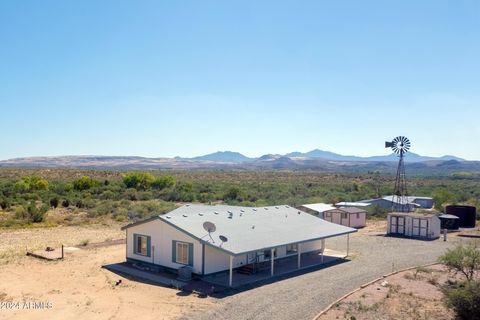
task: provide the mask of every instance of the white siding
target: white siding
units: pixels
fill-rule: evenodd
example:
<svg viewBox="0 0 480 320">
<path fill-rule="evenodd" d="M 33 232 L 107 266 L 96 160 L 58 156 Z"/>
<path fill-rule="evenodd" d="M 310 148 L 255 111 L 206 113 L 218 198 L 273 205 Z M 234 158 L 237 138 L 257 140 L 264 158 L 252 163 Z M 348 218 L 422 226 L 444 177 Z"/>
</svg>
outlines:
<svg viewBox="0 0 480 320">
<path fill-rule="evenodd" d="M 202 274 L 202 244 L 198 241 L 173 227 L 160 220 L 155 220 L 134 226 L 127 229 L 127 257 L 130 258 L 176 269 L 184 265 L 172 262 L 172 240 L 189 242 L 193 244 L 194 255 L 193 272 L 198 274 Z M 228 270 L 229 268 L 229 254 L 205 244 L 205 274 Z M 134 253 L 133 248 L 134 243 L 133 238 L 134 234 L 146 235 L 151 237 L 151 256 L 147 257 L 140 255 Z M 300 244 L 302 253 L 325 249 L 322 246 L 322 240 L 316 240 Z M 234 257 L 233 264 L 233 268 L 241 267 L 247 263 L 247 254 Z M 277 248 L 277 258 L 281 258 L 286 256 L 286 246 L 281 246 Z M 263 250 L 258 251 L 263 253 Z"/>
<path fill-rule="evenodd" d="M 172 240 L 188 242 L 193 244 L 193 273 L 202 273 L 202 244 L 198 241 L 173 227 L 159 220 L 155 220 L 134 226 L 127 229 L 127 257 L 176 269 L 184 265 L 172 262 Z M 133 253 L 133 234 L 139 234 L 146 235 L 151 237 L 151 257 L 147 257 Z"/>
</svg>

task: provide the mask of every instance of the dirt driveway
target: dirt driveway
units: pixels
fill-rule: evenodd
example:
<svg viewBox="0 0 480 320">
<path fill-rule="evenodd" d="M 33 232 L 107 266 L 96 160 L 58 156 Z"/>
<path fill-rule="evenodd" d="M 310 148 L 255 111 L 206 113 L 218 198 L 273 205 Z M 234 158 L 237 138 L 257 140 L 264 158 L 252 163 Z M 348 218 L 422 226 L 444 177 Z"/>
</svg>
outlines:
<svg viewBox="0 0 480 320">
<path fill-rule="evenodd" d="M 176 318 L 184 312 L 195 311 L 201 313 L 212 304 L 212 298 L 201 299 L 194 295 L 186 296 L 178 295 L 176 290 L 129 280 L 120 277 L 100 267 L 103 265 L 125 261 L 125 244 L 91 249 L 81 249 L 69 254 L 64 261 L 44 261 L 29 257 L 21 258 L 7 264 L 0 265 L 0 319 L 106 319 L 169 319 Z M 14 309 L 6 310 L 6 301 L 19 302 L 25 301 L 39 303 L 46 302 L 42 308 L 34 310 L 35 304 L 19 305 L 9 305 Z M 114 284 L 121 278 L 123 282 L 118 286 Z"/>
<path fill-rule="evenodd" d="M 447 243 L 442 240 L 426 241 L 403 239 L 380 236 L 384 229 L 381 225 L 378 230 L 368 229 L 352 236 L 350 240 L 350 247 L 353 257 L 351 261 L 309 273 L 264 285 L 251 290 L 246 290 L 222 299 L 216 300 L 214 305 L 205 312 L 196 312 L 184 315 L 182 319 L 228 319 L 232 320 L 249 319 L 311 319 L 320 311 L 338 298 L 363 284 L 391 271 L 433 262 L 449 247 L 463 240 L 452 236 Z M 339 250 L 345 250 L 346 242 L 344 237 L 327 240 L 327 247 Z"/>
</svg>

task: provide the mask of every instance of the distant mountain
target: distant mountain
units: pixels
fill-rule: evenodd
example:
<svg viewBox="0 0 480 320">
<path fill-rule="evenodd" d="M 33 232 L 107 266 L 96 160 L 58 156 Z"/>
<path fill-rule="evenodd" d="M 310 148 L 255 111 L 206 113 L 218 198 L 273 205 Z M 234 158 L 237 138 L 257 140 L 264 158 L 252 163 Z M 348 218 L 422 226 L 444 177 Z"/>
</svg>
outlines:
<svg viewBox="0 0 480 320">
<path fill-rule="evenodd" d="M 399 156 L 395 154 L 368 157 L 346 156 L 316 149 L 306 153 L 294 152 L 285 155 L 275 154 L 266 154 L 258 158 L 249 158 L 237 152 L 225 151 L 192 158 L 150 158 L 134 156 L 73 156 L 33 157 L 19 158 L 0 161 L 0 168 L 66 168 L 136 170 L 275 170 L 312 170 L 326 172 L 360 172 L 377 171 L 394 174 Z M 414 153 L 408 153 L 406 157 L 408 174 L 425 175 L 448 175 L 458 172 L 480 172 L 480 161 L 466 161 L 455 156 L 431 157 L 421 156 Z"/>
<path fill-rule="evenodd" d="M 290 157 L 301 157 L 316 158 L 320 158 L 328 160 L 341 161 L 398 161 L 398 155 L 394 153 L 390 154 L 391 155 L 379 156 L 363 157 L 348 155 L 347 156 L 323 150 L 316 149 L 305 153 L 297 152 L 287 153 L 289 154 L 284 155 Z M 410 152 L 406 154 L 405 159 L 406 162 L 418 162 L 434 160 L 441 160 L 446 161 L 450 160 L 465 161 L 465 160 L 458 157 L 448 155 L 440 157 L 433 157 L 423 156 Z"/>
<path fill-rule="evenodd" d="M 201 156 L 194 157 L 189 159 L 193 160 L 212 161 L 225 162 L 239 162 L 250 161 L 254 159 L 252 159 L 247 157 L 242 154 L 237 152 L 225 151 L 219 151 L 217 152 Z"/>
</svg>

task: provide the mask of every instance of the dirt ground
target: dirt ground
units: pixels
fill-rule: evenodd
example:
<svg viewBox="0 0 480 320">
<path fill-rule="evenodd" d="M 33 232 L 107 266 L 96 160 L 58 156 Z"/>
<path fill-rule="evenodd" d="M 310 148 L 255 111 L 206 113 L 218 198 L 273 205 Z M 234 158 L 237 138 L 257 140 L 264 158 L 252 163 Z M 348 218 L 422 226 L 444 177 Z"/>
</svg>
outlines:
<svg viewBox="0 0 480 320">
<path fill-rule="evenodd" d="M 408 271 L 401 272 L 378 281 L 354 293 L 335 305 L 325 314 L 318 318 L 319 320 L 342 319 L 354 319 L 358 320 L 381 319 L 400 319 L 404 320 L 415 319 L 428 319 L 449 320 L 454 319 L 454 314 L 443 305 L 440 286 L 453 277 L 448 273 L 445 267 L 441 265 L 435 265 L 428 267 L 421 267 Z"/>
<path fill-rule="evenodd" d="M 195 295 L 185 295 L 173 289 L 128 280 L 100 267 L 103 265 L 125 261 L 125 244 L 87 249 L 66 250 L 66 258 L 62 261 L 46 261 L 30 257 L 14 256 L 0 264 L 0 319 L 173 319 L 193 311 L 201 312 L 212 304 L 212 298 L 200 298 Z M 63 237 L 68 238 L 70 230 L 61 228 L 36 230 L 31 236 L 37 236 L 42 246 L 50 242 L 45 240 L 51 238 L 59 239 Z M 112 235 L 108 233 L 102 233 L 97 229 L 91 230 L 87 232 L 73 232 L 70 243 L 74 243 L 89 236 L 92 242 Z M 7 236 L 28 240 L 31 230 L 14 231 Z M 1 248 L 7 247 L 3 240 Z M 115 284 L 121 278 L 121 284 Z M 75 234 L 82 235 L 75 239 Z"/>
</svg>

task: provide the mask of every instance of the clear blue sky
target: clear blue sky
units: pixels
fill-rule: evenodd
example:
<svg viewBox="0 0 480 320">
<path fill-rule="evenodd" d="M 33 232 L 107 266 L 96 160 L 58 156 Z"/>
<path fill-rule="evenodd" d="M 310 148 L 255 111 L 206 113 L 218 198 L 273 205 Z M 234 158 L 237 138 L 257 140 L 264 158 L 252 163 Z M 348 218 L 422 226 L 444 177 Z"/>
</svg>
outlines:
<svg viewBox="0 0 480 320">
<path fill-rule="evenodd" d="M 159 156 L 195 156 L 221 150 L 239 151 L 249 156 L 296 151 L 308 151 L 315 148 L 346 154 L 373 155 L 389 153 L 383 147 L 384 140 L 400 135 L 407 135 L 413 142 L 412 151 L 426 155 L 452 154 L 469 159 L 480 159 L 480 1 L 382 1 L 245 1 L 96 1 L 0 1 L 0 159 L 25 156 L 85 154 Z"/>
</svg>

